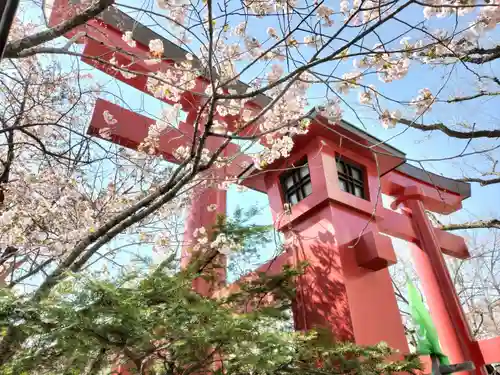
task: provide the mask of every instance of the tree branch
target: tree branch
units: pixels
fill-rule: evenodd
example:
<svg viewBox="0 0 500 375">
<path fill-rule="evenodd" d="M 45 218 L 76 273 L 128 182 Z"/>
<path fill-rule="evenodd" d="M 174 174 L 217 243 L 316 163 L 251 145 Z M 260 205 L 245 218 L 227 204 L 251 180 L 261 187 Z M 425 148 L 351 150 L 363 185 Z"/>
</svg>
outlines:
<svg viewBox="0 0 500 375">
<path fill-rule="evenodd" d="M 416 122 L 406 119 L 402 118 L 397 121 L 402 124 L 406 125 L 410 127 L 424 131 L 431 131 L 438 130 L 451 137 L 461 139 L 484 138 L 500 138 L 500 129 L 482 130 L 467 131 L 467 132 L 455 130 L 450 128 L 446 126 L 442 123 L 437 123 L 425 125 L 414 123 Z"/>
<path fill-rule="evenodd" d="M 475 48 L 469 51 L 467 51 L 467 55 L 460 58 L 462 61 L 472 63 L 479 64 L 483 64 L 494 60 L 500 57 L 500 45 L 488 49 L 480 48 Z M 470 55 L 480 55 L 480 57 L 473 57 Z"/>
<path fill-rule="evenodd" d="M 442 225 L 438 227 L 443 230 L 454 231 L 452 230 L 475 229 L 486 229 L 490 228 L 496 229 L 500 229 L 500 219 L 492 219 L 490 220 L 481 220 L 469 222 L 453 224 Z"/>
<path fill-rule="evenodd" d="M 474 182 L 478 183 L 482 186 L 485 186 L 493 184 L 500 183 L 500 178 L 489 179 L 473 178 L 463 178 L 458 180 L 458 181 L 469 182 Z"/>
<path fill-rule="evenodd" d="M 98 15 L 114 3 L 114 0 L 100 0 L 86 9 L 81 13 L 72 18 L 61 23 L 54 27 L 12 42 L 7 45 L 4 54 L 4 58 L 15 58 L 19 57 L 22 51 L 32 48 L 61 36 L 75 28 L 86 23 L 88 21 Z"/>
<path fill-rule="evenodd" d="M 457 97 L 450 99 L 446 100 L 447 103 L 455 103 L 474 99 L 485 96 L 496 96 L 500 95 L 500 92 L 490 92 L 482 91 L 478 93 L 473 95 L 461 97 Z"/>
</svg>

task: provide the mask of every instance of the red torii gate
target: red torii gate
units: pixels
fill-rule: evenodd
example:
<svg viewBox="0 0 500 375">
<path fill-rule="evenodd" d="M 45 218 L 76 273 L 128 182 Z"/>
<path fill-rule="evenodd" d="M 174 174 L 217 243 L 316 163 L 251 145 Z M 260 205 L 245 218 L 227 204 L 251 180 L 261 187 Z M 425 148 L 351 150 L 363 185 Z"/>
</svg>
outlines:
<svg viewBox="0 0 500 375">
<path fill-rule="evenodd" d="M 111 6 L 99 18 L 93 19 L 65 35 L 76 43 L 84 44 L 82 61 L 151 96 L 147 88 L 147 73 L 172 68 L 176 62 L 186 61 L 187 52 L 149 29 L 139 24 L 132 18 Z M 123 146 L 136 149 L 148 134 L 148 128 L 156 121 L 129 111 L 121 115 L 115 109 L 113 104 L 100 99 L 96 104 L 93 119 L 88 129 L 88 134 L 97 134 L 100 128 L 109 126 L 102 122 L 102 113 L 107 110 L 114 116 L 118 123 L 113 128 L 112 141 Z M 195 88 L 184 92 L 179 100 L 182 110 L 187 113 L 186 121 L 180 123 L 178 129 L 168 129 L 160 139 L 160 154 L 169 162 L 178 162 L 173 155 L 176 149 L 190 140 L 188 134 L 193 134 L 193 126 L 201 104 L 201 96 L 210 82 L 201 76 L 196 78 Z M 190 206 L 190 211 L 186 222 L 184 242 L 190 244 L 195 229 L 202 227 L 210 228 L 216 220 L 217 214 L 226 214 L 226 191 L 215 188 L 196 190 L 195 199 Z M 67 0 L 55 0 L 51 9 L 47 9 L 49 25 L 53 27 L 82 11 L 86 7 L 80 4 L 72 4 Z M 237 176 L 238 170 L 252 163 L 251 158 L 243 155 L 238 155 L 239 147 L 230 143 L 224 151 L 223 156 L 234 158 L 231 165 L 213 172 L 219 176 L 228 175 Z M 147 46 L 152 39 L 161 39 L 170 57 L 154 63 Z M 133 77 L 127 77 L 111 67 L 108 62 L 114 57 L 117 65 L 124 66 L 131 71 L 139 73 Z M 246 107 L 250 109 L 261 107 L 268 100 L 263 94 L 246 103 Z M 132 47 L 122 39 L 123 32 L 119 30 L 134 30 L 134 38 L 137 42 L 136 47 Z M 223 142 L 222 138 L 208 137 L 205 147 L 213 151 Z M 197 283 L 197 291 L 207 294 L 210 288 L 201 278 Z M 239 81 L 234 88 L 239 92 L 244 92 L 248 86 Z M 177 103 L 162 96 L 160 100 L 172 106 Z M 186 252 L 182 258 L 183 265 L 188 264 L 190 255 Z M 207 213 L 206 207 L 212 204 L 218 205 L 216 210 Z M 122 125 L 130 122 L 134 123 L 133 129 Z M 225 121 L 230 123 L 235 117 L 226 116 Z M 198 67 L 198 60 L 193 60 L 193 66 Z M 221 256 L 218 263 L 224 263 L 224 257 Z M 225 273 L 219 275 L 225 279 Z"/>
<path fill-rule="evenodd" d="M 299 137 L 290 161 L 297 161 L 305 152 L 309 156 L 321 149 L 321 158 L 308 161 L 317 167 L 311 170 L 312 189 L 322 194 L 314 193 L 295 205 L 290 215 L 283 215 L 284 198 L 280 186 L 280 176 L 275 172 L 256 175 L 251 168 L 241 168 L 248 158 L 241 156 L 223 172 L 242 177 L 244 185 L 268 194 L 274 218 L 280 218 L 275 226 L 286 233 L 291 226 L 295 232 L 317 236 L 319 223 L 325 216 L 331 227 L 325 232 L 328 236 L 335 232 L 332 222 L 343 229 L 330 238 L 331 256 L 342 272 L 325 274 L 325 281 L 317 278 L 320 274 L 308 273 L 299 283 L 300 296 L 294 304 L 295 325 L 297 329 L 311 328 L 310 324 L 327 325 L 341 337 L 352 339 L 362 344 L 372 344 L 382 340 L 405 352 L 407 348 L 395 302 L 390 296 L 392 291 L 387 266 L 397 261 L 391 244 L 380 232 L 404 239 L 411 244 L 416 266 L 444 348 L 454 362 L 474 361 L 480 374 L 482 365 L 500 361 L 500 338 L 476 341 L 470 337 L 469 330 L 442 256 L 442 252 L 463 259 L 470 255 L 462 238 L 432 227 L 423 209 L 441 213 L 450 213 L 460 209 L 462 200 L 470 196 L 470 186 L 422 171 L 405 163 L 404 154 L 387 146 L 365 133 L 343 122 L 333 130 L 320 114 L 313 114 L 314 122 L 308 135 Z M 132 60 L 131 55 L 149 59 L 146 46 L 151 39 L 162 38 L 169 61 L 161 61 L 161 67 L 171 66 L 172 62 L 185 59 L 186 52 L 114 8 L 110 8 L 98 19 L 92 20 L 67 36 L 85 44 L 83 60 L 146 93 L 146 77 L 140 75 L 127 79 L 98 60 L 109 60 L 113 54 L 119 64 L 128 66 L 131 71 L 147 73 L 153 69 L 141 60 Z M 152 120 L 100 99 L 96 106 L 89 130 L 89 134 L 97 134 L 101 128 L 108 127 L 102 117 L 103 111 L 108 110 L 118 121 L 113 131 L 112 141 L 134 148 L 146 135 Z M 200 96 L 208 82 L 203 77 L 199 77 L 193 90 L 183 93 L 179 102 L 188 114 L 186 122 L 167 132 L 179 132 L 179 137 L 163 136 L 160 141 L 160 152 L 167 160 L 176 162 L 172 151 L 187 141 L 186 135 L 193 131 L 192 125 L 200 104 Z M 339 190 L 336 177 L 335 157 L 337 153 L 357 161 L 362 160 L 366 169 L 370 198 L 364 201 Z M 189 243 L 194 228 L 212 226 L 217 213 L 225 213 L 226 192 L 211 188 L 200 192 L 198 201 L 193 203 L 186 227 L 186 238 Z M 268 264 L 260 267 L 261 271 L 278 272 L 283 264 L 295 261 L 297 257 L 312 258 L 316 268 L 321 269 L 322 263 L 315 255 L 311 244 L 300 244 Z M 382 207 L 374 188 L 379 170 L 383 173 L 380 192 L 397 198 L 392 208 L 404 203 L 409 213 L 400 214 Z M 73 15 L 78 6 L 67 6 L 67 0 L 58 0 L 50 18 L 50 24 L 55 25 Z M 315 301 L 326 281 L 334 281 L 339 285 L 337 301 Z M 131 47 L 121 39 L 122 31 L 131 30 L 133 25 L 137 47 Z M 343 302 L 350 316 L 347 323 L 339 318 L 339 301 Z M 378 169 L 374 170 L 373 153 L 365 148 L 373 145 L 379 154 Z M 267 97 L 259 96 L 248 106 L 263 107 L 267 102 Z M 373 213 L 374 217 L 358 241 L 359 231 Z M 212 150 L 220 144 L 220 138 L 209 139 L 208 147 Z M 237 145 L 229 145 L 226 155 L 237 155 Z M 218 204 L 218 211 L 207 213 L 206 206 L 213 203 Z M 317 315 L 319 307 L 331 314 L 329 319 Z M 374 296 L 382 297 L 377 308 L 373 310 Z M 205 294 L 212 294 L 204 284 L 199 291 Z M 378 319 L 386 324 L 378 328 L 372 323 Z M 215 294 L 226 293 L 237 287 L 237 283 L 225 291 L 221 290 Z M 354 243 L 357 247 L 348 254 L 346 250 Z M 338 147 L 338 139 L 344 139 L 344 147 Z M 285 161 L 278 161 L 275 166 L 284 166 Z M 134 127 L 123 125 L 133 121 Z M 174 102 L 164 99 L 169 105 Z M 303 321 L 298 320 L 301 313 Z"/>
</svg>

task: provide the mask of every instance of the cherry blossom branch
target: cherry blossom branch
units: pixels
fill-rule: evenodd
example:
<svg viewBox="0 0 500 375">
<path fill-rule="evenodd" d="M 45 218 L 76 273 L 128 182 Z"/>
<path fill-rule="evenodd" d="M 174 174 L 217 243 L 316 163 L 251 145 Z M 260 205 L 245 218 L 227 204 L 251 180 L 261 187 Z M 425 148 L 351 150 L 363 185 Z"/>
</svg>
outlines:
<svg viewBox="0 0 500 375">
<path fill-rule="evenodd" d="M 251 98 L 264 93 L 296 76 L 298 76 L 302 73 L 316 66 L 329 61 L 334 57 L 346 50 L 353 45 L 392 18 L 412 4 L 415 0 L 409 0 L 389 15 L 375 23 L 350 41 L 327 56 L 322 58 L 317 58 L 323 49 L 322 47 L 315 53 L 308 63 L 285 75 L 283 77 L 264 87 L 253 91 L 242 94 L 221 95 L 220 99 L 242 99 Z M 333 40 L 336 34 L 330 38 Z"/>
<path fill-rule="evenodd" d="M 474 48 L 458 54 L 442 54 L 437 57 L 455 57 L 459 59 L 464 62 L 476 64 L 480 65 L 489 62 L 493 61 L 500 58 L 500 45 L 490 48 L 486 49 L 482 48 Z M 481 57 L 473 57 L 473 55 L 478 55 Z"/>
<path fill-rule="evenodd" d="M 207 169 L 210 165 L 205 166 L 199 170 L 192 169 L 190 173 L 186 173 L 177 179 L 177 177 L 185 168 L 192 159 L 188 159 L 179 165 L 174 173 L 166 183 L 151 194 L 117 215 L 108 221 L 94 232 L 79 241 L 75 247 L 54 272 L 45 279 L 35 293 L 33 298 L 36 300 L 40 299 L 57 284 L 62 275 L 68 270 L 78 271 L 98 250 L 101 247 L 124 230 L 137 222 L 156 210 L 168 201 L 173 199 L 176 194 L 193 176 L 197 172 L 203 169 Z M 154 204 L 152 203 L 160 197 L 162 198 Z M 87 249 L 92 243 L 96 243 L 91 248 Z"/>
<path fill-rule="evenodd" d="M 3 58 L 16 58 L 20 57 L 21 52 L 25 51 L 59 37 L 79 26 L 84 24 L 88 21 L 97 16 L 114 3 L 114 0 L 100 0 L 72 18 L 61 23 L 51 28 L 18 40 L 8 43 Z"/>
</svg>

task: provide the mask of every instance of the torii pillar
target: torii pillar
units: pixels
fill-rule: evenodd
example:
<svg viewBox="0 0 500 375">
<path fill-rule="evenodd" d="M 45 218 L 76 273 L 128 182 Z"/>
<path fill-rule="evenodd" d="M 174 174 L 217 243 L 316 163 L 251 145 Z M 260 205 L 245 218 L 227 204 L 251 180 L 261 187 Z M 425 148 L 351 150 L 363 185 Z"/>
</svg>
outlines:
<svg viewBox="0 0 500 375">
<path fill-rule="evenodd" d="M 183 252 L 181 256 L 181 267 L 187 267 L 191 260 L 193 243 L 196 240 L 193 235 L 196 229 L 203 227 L 209 232 L 217 220 L 217 215 L 225 215 L 227 194 L 226 190 L 217 188 L 217 184 L 213 185 L 200 184 L 190 193 L 191 199 L 186 218 L 183 242 Z M 98 99 L 95 105 L 93 115 L 89 126 L 88 133 L 98 137 L 102 129 L 110 127 L 104 120 L 103 112 L 107 111 L 117 122 L 112 128 L 111 142 L 135 149 L 144 139 L 147 135 L 148 130 L 154 120 L 102 99 Z M 181 162 L 174 157 L 175 150 L 179 147 L 191 144 L 191 139 L 187 134 L 192 134 L 193 128 L 189 122 L 181 122 L 178 128 L 168 128 L 160 138 L 158 155 L 168 161 L 175 163 Z M 241 171 L 243 166 L 251 162 L 250 158 L 239 154 L 239 146 L 230 143 L 223 152 L 223 156 L 233 156 L 232 164 L 219 168 L 211 168 L 208 172 L 217 182 L 222 181 L 226 175 L 236 175 Z M 219 254 L 213 262 L 216 266 L 214 270 L 208 266 L 207 272 L 214 272 L 218 275 L 213 282 L 208 282 L 201 278 L 196 279 L 193 285 L 196 291 L 205 296 L 211 295 L 215 288 L 220 288 L 225 283 L 226 277 L 225 269 L 226 259 L 225 255 Z M 206 147 L 211 150 L 216 150 L 222 142 L 222 138 L 214 137 L 208 137 Z M 208 206 L 216 204 L 216 209 L 208 211 Z"/>
</svg>

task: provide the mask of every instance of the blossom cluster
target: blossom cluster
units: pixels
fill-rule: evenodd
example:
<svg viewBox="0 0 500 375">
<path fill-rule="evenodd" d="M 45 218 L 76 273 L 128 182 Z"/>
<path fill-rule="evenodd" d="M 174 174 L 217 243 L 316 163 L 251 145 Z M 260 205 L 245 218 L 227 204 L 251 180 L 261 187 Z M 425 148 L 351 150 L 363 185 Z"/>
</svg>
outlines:
<svg viewBox="0 0 500 375">
<path fill-rule="evenodd" d="M 209 233 L 204 227 L 196 228 L 193 234 L 195 241 L 191 249 L 195 252 L 201 251 L 208 248 L 215 249 L 220 253 L 225 255 L 229 255 L 234 252 L 238 251 L 242 249 L 242 245 L 229 236 L 223 233 L 218 233 L 213 241 L 209 241 Z"/>
<path fill-rule="evenodd" d="M 464 16 L 474 10 L 475 0 L 431 0 L 425 2 L 429 5 L 423 8 L 423 13 L 425 18 L 428 19 L 433 18 L 431 17 L 443 18 L 451 16 L 455 14 L 458 16 Z"/>
<path fill-rule="evenodd" d="M 107 139 L 111 139 L 115 127 L 118 121 L 117 121 L 111 113 L 107 110 L 103 112 L 103 116 L 105 123 L 109 126 L 99 129 L 99 134 L 102 138 Z"/>
<path fill-rule="evenodd" d="M 130 201 L 125 197 L 118 197 L 112 186 L 104 190 L 98 200 L 92 200 L 80 189 L 80 185 L 74 177 L 59 173 L 51 169 L 46 169 L 41 173 L 32 173 L 20 167 L 15 172 L 17 178 L 3 187 L 7 204 L 0 218 L 1 227 L 0 236 L 2 244 L 19 248 L 39 248 L 42 253 L 51 254 L 61 254 L 75 246 L 76 242 L 97 228 L 101 222 L 114 212 L 120 212 Z"/>
<path fill-rule="evenodd" d="M 199 74 L 192 66 L 192 57 L 188 54 L 185 61 L 181 63 L 177 63 L 154 73 L 153 76 L 149 76 L 146 84 L 147 90 L 153 94 L 157 99 L 166 99 L 175 102 L 179 102 L 183 93 L 194 89 L 196 85 L 196 80 Z M 155 50 L 155 53 L 159 53 L 159 50 Z"/>
<path fill-rule="evenodd" d="M 115 54 L 114 53 L 109 61 L 111 68 L 119 74 L 121 74 L 124 78 L 129 79 L 135 78 L 138 75 L 128 70 L 129 66 L 121 64 L 118 63 L 117 59 Z"/>
<path fill-rule="evenodd" d="M 216 91 L 218 97 L 215 101 L 216 116 L 212 121 L 210 133 L 228 137 L 252 124 L 251 129 L 263 146 L 263 150 L 254 156 L 255 164 L 262 169 L 280 158 L 288 157 L 293 147 L 295 135 L 307 133 L 308 125 L 301 121 L 309 104 L 307 98 L 308 91 L 312 86 L 310 73 L 302 73 L 301 79 L 288 75 L 287 65 L 281 63 L 287 55 L 284 49 L 299 48 L 301 44 L 297 35 L 287 35 L 283 30 L 267 26 L 263 40 L 251 35 L 253 30 L 252 19 L 259 19 L 280 12 L 291 12 L 298 2 L 281 0 L 272 3 L 261 0 L 244 0 L 243 5 L 250 16 L 241 22 L 220 24 L 220 18 L 212 19 L 212 26 L 222 36 L 213 41 L 212 62 L 217 75 L 205 87 L 204 94 L 209 101 Z M 392 52 L 388 45 L 377 44 L 371 48 L 363 47 L 366 52 L 363 57 L 353 60 L 355 71 L 344 73 L 336 86 L 337 92 L 346 96 L 353 89 L 359 89 L 359 102 L 365 106 L 373 103 L 377 92 L 372 84 L 360 89 L 363 76 L 375 71 L 381 83 L 390 83 L 407 77 L 413 59 L 428 63 L 453 51 L 473 46 L 458 38 L 450 37 L 440 31 L 430 29 L 426 33 L 434 39 L 426 44 L 422 39 L 411 44 L 406 37 L 401 42 L 404 51 Z M 382 0 L 341 0 L 336 10 L 326 3 L 322 3 L 308 16 L 320 21 L 323 26 L 332 26 L 336 17 L 352 18 L 352 26 L 377 21 L 390 11 L 392 3 Z M 148 79 L 147 88 L 157 98 L 178 102 L 185 91 L 193 90 L 199 72 L 192 66 L 192 56 L 188 56 L 185 63 L 178 63 L 167 69 L 163 68 Z M 265 92 L 272 99 L 277 98 L 273 106 L 262 113 L 245 105 L 250 99 L 224 99 L 224 95 L 235 95 L 232 87 L 238 74 L 238 63 L 247 59 L 257 64 L 261 61 L 267 64 L 263 74 L 256 77 L 247 92 L 269 85 L 274 86 Z M 434 17 L 440 18 L 455 14 L 462 16 L 471 12 L 476 4 L 474 0 L 425 0 L 424 14 L 426 18 Z M 498 0 L 489 5 L 479 8 L 477 20 L 461 35 L 478 34 L 494 27 L 499 19 Z M 184 20 L 188 8 L 197 8 L 190 0 L 177 0 L 170 2 L 158 0 L 159 7 L 169 12 L 170 17 L 177 21 L 176 14 Z M 326 101 L 321 107 L 321 114 L 334 123 L 339 121 L 343 113 L 338 98 Z M 420 114 L 429 109 L 435 99 L 428 89 L 422 89 L 418 97 L 412 100 L 410 105 Z M 399 111 L 380 110 L 380 121 L 385 128 L 393 127 L 400 117 Z M 303 36 L 305 45 L 321 48 L 327 40 L 324 35 L 314 34 Z M 165 49 L 160 40 L 152 40 L 149 45 L 150 54 L 154 57 L 160 57 Z M 208 68 L 208 49 L 201 45 L 199 62 L 203 68 Z M 190 151 L 185 145 L 176 150 L 176 158 L 184 161 Z M 145 150 L 157 148 L 157 144 L 147 136 Z M 207 13 L 203 8 L 200 19 L 205 26 L 209 21 Z M 122 38 L 128 43 L 133 43 L 132 34 L 127 32 Z M 153 125 L 151 139 L 163 129 Z M 210 153 L 203 149 L 202 163 L 208 160 Z M 349 58 L 349 52 L 346 48 L 341 55 L 343 61 Z M 205 124 L 206 114 L 202 114 L 198 124 Z M 219 158 L 215 166 L 222 166 L 225 162 Z M 273 48 L 266 52 L 269 43 L 274 43 Z"/>
<path fill-rule="evenodd" d="M 322 108 L 321 109 L 320 114 L 325 117 L 331 122 L 329 123 L 335 124 L 342 120 L 342 110 L 340 106 L 340 101 L 338 97 L 329 100 L 326 105 Z"/>
<path fill-rule="evenodd" d="M 365 91 L 360 91 L 358 97 L 360 104 L 368 105 L 371 104 L 376 95 L 376 89 L 374 85 L 368 85 L 367 89 L 363 90 Z"/>
<path fill-rule="evenodd" d="M 160 39 L 154 39 L 149 42 L 149 48 L 151 55 L 157 58 L 161 58 L 164 52 L 164 48 L 163 43 Z"/>
<path fill-rule="evenodd" d="M 191 145 L 186 145 L 184 146 L 180 146 L 174 151 L 173 156 L 178 160 L 182 162 L 186 160 L 190 157 L 191 153 Z M 200 159 L 199 161 L 200 165 L 205 165 L 209 163 L 213 156 L 213 152 L 212 152 L 207 148 L 203 148 L 201 151 Z M 228 160 L 226 157 L 219 155 L 214 162 L 213 165 L 216 168 L 221 168 L 227 164 Z M 192 160 L 186 168 L 191 168 L 193 160 Z"/>
<path fill-rule="evenodd" d="M 380 116 L 380 120 L 383 127 L 387 129 L 395 127 L 397 123 L 401 118 L 401 114 L 399 110 L 392 111 L 390 112 L 386 109 Z"/>
<path fill-rule="evenodd" d="M 135 41 L 132 37 L 133 33 L 132 31 L 125 31 L 122 37 L 122 40 L 126 42 L 129 46 L 133 48 L 137 45 Z"/>
<path fill-rule="evenodd" d="M 428 88 L 424 88 L 424 89 L 419 90 L 419 95 L 411 101 L 410 105 L 415 108 L 417 114 L 420 115 L 431 110 L 431 106 L 432 106 L 435 100 L 435 99 L 432 93 Z"/>
<path fill-rule="evenodd" d="M 153 124 L 148 128 L 148 134 L 146 138 L 140 143 L 138 147 L 138 151 L 143 151 L 148 153 L 152 155 L 158 152 L 160 147 L 160 137 L 165 134 L 170 130 L 175 127 L 179 120 L 181 111 L 181 105 L 177 103 L 170 107 L 165 107 L 162 114 L 161 118 L 159 119 Z"/>
<path fill-rule="evenodd" d="M 349 72 L 342 75 L 342 81 L 339 82 L 337 86 L 337 90 L 342 94 L 347 94 L 351 88 L 355 88 L 358 87 L 358 83 L 361 79 L 362 78 L 362 74 L 363 73 L 355 71 L 357 72 Z"/>
<path fill-rule="evenodd" d="M 374 53 L 370 53 L 361 59 L 354 59 L 353 62 L 354 67 L 358 69 L 366 69 L 373 68 L 377 71 L 379 79 L 384 83 L 388 83 L 396 80 L 400 80 L 407 76 L 410 66 L 410 59 L 403 54 L 390 54 L 385 52 L 380 44 L 376 44 L 372 49 Z"/>
</svg>

